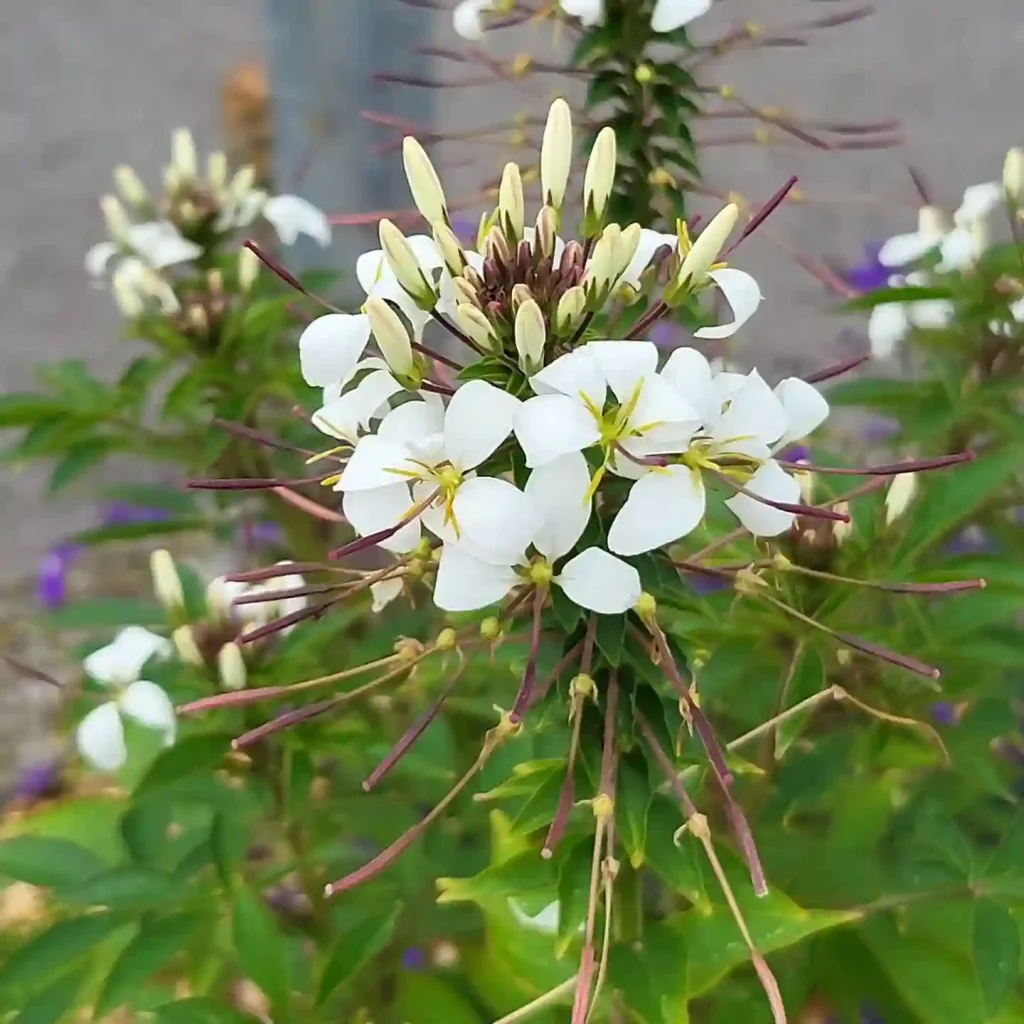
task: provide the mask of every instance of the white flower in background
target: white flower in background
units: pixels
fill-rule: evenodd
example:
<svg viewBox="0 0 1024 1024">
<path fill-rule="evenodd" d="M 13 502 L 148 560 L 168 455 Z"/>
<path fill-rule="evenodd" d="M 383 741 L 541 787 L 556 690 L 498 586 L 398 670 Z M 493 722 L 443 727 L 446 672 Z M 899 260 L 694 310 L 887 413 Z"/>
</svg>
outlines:
<svg viewBox="0 0 1024 1024">
<path fill-rule="evenodd" d="M 357 363 L 349 375 L 336 385 L 329 385 L 323 390 L 324 405 L 312 415 L 312 424 L 328 436 L 354 445 L 362 435 L 369 431 L 372 420 L 383 418 L 390 409 L 389 400 L 405 390 L 395 378 L 384 360 L 371 356 Z M 358 382 L 348 387 L 357 376 Z"/>
<path fill-rule="evenodd" d="M 173 224 L 165 220 L 128 225 L 111 241 L 105 241 L 93 246 L 86 254 L 85 261 L 86 271 L 94 278 L 102 277 L 107 271 L 112 260 L 119 256 L 130 258 L 134 257 L 151 270 L 161 270 L 194 260 L 203 252 L 202 247 L 185 239 Z"/>
<path fill-rule="evenodd" d="M 301 234 L 307 236 L 326 249 L 330 244 L 332 235 L 331 226 L 324 212 L 308 201 L 299 196 L 286 194 L 272 197 L 268 199 L 262 209 L 262 215 L 275 230 L 282 243 L 289 246 L 295 244 Z"/>
<path fill-rule="evenodd" d="M 114 698 L 89 712 L 79 725 L 76 734 L 76 746 L 83 757 L 100 771 L 114 771 L 123 766 L 127 757 L 122 716 L 130 718 L 142 725 L 162 733 L 165 746 L 173 743 L 176 731 L 174 708 L 166 693 L 157 684 L 140 678 L 143 668 L 153 656 L 167 656 L 173 648 L 169 641 L 141 627 L 132 626 L 121 629 L 112 643 L 88 655 L 83 662 L 86 673 L 97 682 L 117 692 Z"/>
<path fill-rule="evenodd" d="M 890 525 L 905 513 L 917 492 L 917 475 L 913 473 L 902 473 L 893 477 L 886 492 L 884 500 L 886 526 Z"/>
<path fill-rule="evenodd" d="M 119 262 L 111 278 L 111 290 L 122 314 L 129 318 L 141 315 L 149 304 L 155 302 L 163 312 L 169 314 L 179 312 L 181 305 L 171 284 L 158 273 L 136 258 L 126 258 Z"/>
<path fill-rule="evenodd" d="M 578 18 L 585 27 L 595 26 L 603 23 L 605 12 L 604 0 L 559 0 L 559 5 L 564 13 L 569 16 Z"/>
<path fill-rule="evenodd" d="M 396 576 L 371 584 L 372 605 L 371 609 L 373 613 L 378 613 L 403 593 L 404 582 L 401 576 Z"/>
<path fill-rule="evenodd" d="M 307 607 L 309 602 L 308 596 L 300 595 L 240 605 L 233 605 L 233 613 L 242 623 L 251 628 L 256 628 L 272 621 L 300 611 Z M 235 597 L 275 593 L 301 589 L 307 585 L 303 576 L 297 573 L 292 573 L 249 586 L 240 594 Z M 292 564 L 288 559 L 274 563 L 278 566 L 286 566 Z M 287 633 L 294 627 L 289 625 L 282 632 Z"/>
<path fill-rule="evenodd" d="M 553 565 L 569 553 L 582 536 L 591 515 L 590 474 L 585 458 L 577 452 L 563 456 L 532 472 L 524 490 L 532 511 L 529 536 L 521 530 L 518 547 L 504 559 L 486 559 L 459 543 L 444 543 L 433 593 L 436 606 L 451 612 L 477 610 L 501 600 L 516 586 L 526 583 L 557 585 L 576 605 L 601 614 L 619 614 L 632 608 L 643 590 L 636 569 L 600 548 L 589 547 L 569 559 L 557 572 Z M 527 549 L 531 542 L 541 559 L 527 560 Z"/>
<path fill-rule="evenodd" d="M 697 407 L 705 425 L 702 432 L 691 443 L 679 463 L 650 468 L 621 464 L 620 470 L 639 477 L 609 529 L 608 549 L 621 555 L 635 555 L 670 544 L 692 532 L 704 517 L 706 504 L 703 470 L 708 469 L 729 476 L 738 457 L 755 470 L 741 484 L 749 494 L 738 493 L 724 503 L 754 536 L 775 536 L 789 528 L 795 514 L 766 505 L 750 494 L 788 505 L 801 502 L 799 482 L 770 457 L 778 448 L 806 436 L 828 416 L 828 404 L 814 387 L 797 378 L 787 378 L 772 390 L 755 370 L 744 377 L 729 372 L 715 375 L 702 353 L 683 347 L 673 353 L 661 373 L 691 405 Z"/>
<path fill-rule="evenodd" d="M 499 5 L 499 0 L 462 0 L 455 7 L 452 17 L 454 30 L 460 36 L 468 40 L 475 41 L 482 39 L 484 34 L 484 23 L 483 14 L 494 11 Z"/>
<path fill-rule="evenodd" d="M 658 352 L 653 343 L 636 341 L 593 341 L 560 357 L 529 379 L 537 397 L 528 399 L 515 414 L 514 431 L 530 468 L 536 468 L 564 455 L 601 445 L 607 462 L 612 461 L 619 446 L 640 457 L 653 451 L 684 450 L 701 418 L 669 383 L 656 373 Z M 609 411 L 604 410 L 610 390 L 615 400 Z"/>
<path fill-rule="evenodd" d="M 882 266 L 889 268 L 901 268 L 917 260 L 938 248 L 949 233 L 950 228 L 943 213 L 933 206 L 925 205 L 919 209 L 917 230 L 892 237 L 885 242 L 879 251 L 878 259 Z"/>
<path fill-rule="evenodd" d="M 712 5 L 712 0 L 656 0 L 651 25 L 653 31 L 659 33 L 670 32 L 683 27 L 709 11 Z"/>
<path fill-rule="evenodd" d="M 513 417 L 521 403 L 515 397 L 483 381 L 470 381 L 458 389 L 446 408 L 436 401 L 410 401 L 386 415 L 375 433 L 360 437 L 335 489 L 343 492 L 343 512 L 354 529 L 363 536 L 390 529 L 408 516 L 409 520 L 392 536 L 380 542 L 381 547 L 398 552 L 410 551 L 420 541 L 420 522 L 442 540 L 458 540 L 470 550 L 499 559 L 525 548 L 534 529 L 530 505 L 521 491 L 505 480 L 474 475 L 474 470 L 491 457 L 512 431 Z M 417 505 L 426 505 L 419 514 L 413 511 Z"/>
<path fill-rule="evenodd" d="M 890 358 L 898 346 L 913 329 L 941 329 L 949 324 L 956 310 L 951 300 L 945 299 L 925 299 L 911 302 L 884 303 L 874 307 L 868 320 L 868 335 L 872 357 L 882 359 Z M 917 286 L 922 287 L 929 284 L 929 278 L 922 272 L 914 272 L 904 277 L 895 275 L 888 280 L 889 287 Z"/>
</svg>

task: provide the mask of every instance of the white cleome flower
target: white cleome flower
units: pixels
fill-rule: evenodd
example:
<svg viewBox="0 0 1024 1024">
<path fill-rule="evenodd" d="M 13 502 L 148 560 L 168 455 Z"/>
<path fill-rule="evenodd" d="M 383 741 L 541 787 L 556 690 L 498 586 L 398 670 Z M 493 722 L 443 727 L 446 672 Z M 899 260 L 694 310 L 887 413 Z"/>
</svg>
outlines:
<svg viewBox="0 0 1024 1024">
<path fill-rule="evenodd" d="M 484 34 L 484 22 L 483 15 L 496 9 L 499 0 L 462 0 L 456 6 L 452 15 L 453 26 L 456 33 L 464 39 L 475 41 L 482 39 Z"/>
<path fill-rule="evenodd" d="M 306 235 L 325 248 L 330 245 L 332 233 L 330 223 L 322 210 L 303 198 L 295 195 L 278 195 L 267 200 L 262 208 L 262 216 L 275 230 L 282 243 L 289 246 L 294 244 L 300 235 Z"/>
<path fill-rule="evenodd" d="M 599 25 L 603 23 L 605 15 L 605 0 L 559 0 L 559 5 L 564 13 L 569 16 L 578 18 L 585 27 Z"/>
<path fill-rule="evenodd" d="M 651 23 L 652 30 L 657 33 L 667 33 L 686 26 L 697 18 L 707 13 L 712 5 L 712 0 L 656 0 Z"/>
<path fill-rule="evenodd" d="M 718 340 L 731 337 L 754 315 L 764 297 L 757 282 L 750 274 L 733 268 L 723 267 L 708 271 L 708 276 L 726 300 L 732 311 L 733 319 L 724 324 L 700 328 L 693 333 L 698 338 Z"/>
<path fill-rule="evenodd" d="M 393 535 L 380 541 L 380 547 L 397 552 L 409 551 L 420 541 L 420 522 L 442 540 L 460 541 L 466 548 L 487 557 L 505 558 L 524 549 L 535 528 L 531 507 L 524 494 L 508 481 L 472 474 L 508 438 L 520 400 L 483 381 L 471 381 L 459 387 L 446 408 L 434 401 L 410 401 L 384 416 L 376 433 L 360 438 L 335 489 L 343 492 L 343 511 L 352 526 L 362 537 L 388 530 L 409 518 Z"/>
<path fill-rule="evenodd" d="M 516 586 L 531 582 L 557 585 L 573 603 L 600 614 L 620 614 L 634 606 L 642 591 L 638 570 L 598 547 L 587 547 L 556 570 L 554 565 L 567 555 L 581 538 L 591 515 L 590 474 L 585 458 L 578 452 L 563 456 L 532 472 L 524 490 L 532 512 L 530 537 L 519 536 L 519 548 L 502 559 L 486 559 L 459 543 L 445 543 L 440 558 L 434 592 L 435 605 L 450 612 L 477 610 L 501 600 Z M 539 555 L 533 560 L 526 557 L 530 543 Z"/>
<path fill-rule="evenodd" d="M 885 267 L 898 269 L 916 261 L 939 247 L 949 232 L 949 228 L 941 211 L 926 205 L 919 210 L 917 230 L 892 237 L 883 244 L 878 255 L 879 262 Z"/>
<path fill-rule="evenodd" d="M 515 415 L 514 430 L 529 467 L 534 469 L 564 455 L 599 446 L 604 450 L 606 465 L 614 462 L 619 447 L 638 457 L 656 451 L 684 450 L 701 418 L 669 382 L 657 374 L 658 351 L 654 343 L 634 341 L 594 341 L 561 356 L 529 380 L 537 396 L 526 401 Z M 607 410 L 609 391 L 613 399 Z"/>
<path fill-rule="evenodd" d="M 872 357 L 880 359 L 890 358 L 897 348 L 913 329 L 941 329 L 949 324 L 955 312 L 954 304 L 949 299 L 926 299 L 921 301 L 884 303 L 874 307 L 868 320 L 868 335 Z M 897 275 L 889 278 L 888 285 L 894 288 L 906 286 L 926 286 L 930 280 L 921 272 L 914 272 L 905 277 Z"/>
<path fill-rule="evenodd" d="M 628 286 L 639 292 L 641 285 L 641 275 L 650 265 L 656 253 L 663 248 L 667 248 L 672 251 L 678 251 L 678 236 L 674 234 L 663 233 L 644 228 L 640 233 L 640 239 L 636 251 L 619 280 L 619 286 Z"/>
<path fill-rule="evenodd" d="M 127 756 L 122 716 L 126 716 L 147 727 L 162 732 L 165 745 L 173 744 L 176 730 L 174 708 L 166 693 L 156 684 L 140 678 L 143 668 L 153 656 L 167 656 L 173 648 L 169 641 L 141 627 L 133 626 L 121 629 L 112 643 L 88 655 L 83 662 L 86 673 L 97 682 L 116 691 L 116 697 L 89 712 L 79 725 L 76 734 L 76 746 L 83 757 L 100 771 L 115 771 L 124 765 Z"/>
<path fill-rule="evenodd" d="M 728 475 L 730 463 L 743 462 L 755 471 L 741 484 L 749 494 L 738 493 L 724 503 L 754 536 L 775 536 L 789 528 L 795 514 L 763 504 L 757 497 L 788 504 L 801 502 L 799 484 L 771 458 L 773 450 L 806 436 L 828 416 L 828 404 L 814 387 L 797 378 L 787 378 L 772 391 L 755 370 L 744 377 L 733 373 L 714 374 L 702 353 L 683 347 L 672 354 L 662 374 L 701 413 L 705 426 L 676 464 L 638 469 L 641 474 L 609 529 L 608 549 L 621 555 L 634 555 L 665 546 L 687 535 L 701 523 L 707 503 L 702 471 L 706 469 Z"/>
<path fill-rule="evenodd" d="M 323 391 L 324 405 L 312 415 L 313 425 L 327 435 L 354 445 L 360 436 L 369 431 L 372 420 L 383 418 L 390 409 L 389 400 L 404 390 L 383 359 L 371 357 L 358 362 L 349 374 L 338 383 L 326 386 Z M 436 400 L 436 396 L 430 396 L 430 400 Z"/>
</svg>

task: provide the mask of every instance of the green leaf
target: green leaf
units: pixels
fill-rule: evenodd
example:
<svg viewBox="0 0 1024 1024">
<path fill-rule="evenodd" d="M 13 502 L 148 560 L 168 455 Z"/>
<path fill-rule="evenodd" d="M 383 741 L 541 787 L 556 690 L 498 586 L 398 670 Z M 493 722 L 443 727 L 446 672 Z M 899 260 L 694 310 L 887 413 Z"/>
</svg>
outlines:
<svg viewBox="0 0 1024 1024">
<path fill-rule="evenodd" d="M 597 617 L 596 642 L 598 649 L 612 667 L 618 667 L 623 652 L 627 619 L 625 615 L 602 615 Z"/>
<path fill-rule="evenodd" d="M 166 614 L 157 603 L 125 598 L 96 598 L 73 603 L 53 611 L 48 617 L 48 624 L 55 629 L 72 631 L 101 629 L 119 627 L 129 623 L 146 626 L 157 626 L 166 624 Z"/>
<path fill-rule="evenodd" d="M 0 843 L 0 876 L 44 887 L 51 887 L 80 884 L 108 869 L 108 865 L 93 852 L 73 842 L 34 836 L 20 836 Z"/>
<path fill-rule="evenodd" d="M 384 915 L 367 919 L 344 931 L 338 938 L 323 969 L 318 990 L 317 1005 L 322 1005 L 334 991 L 354 978 L 364 965 L 384 949 L 391 940 L 402 907 L 398 905 L 392 908 Z"/>
<path fill-rule="evenodd" d="M 161 751 L 134 791 L 137 797 L 176 782 L 189 776 L 211 772 L 219 766 L 225 755 L 230 750 L 231 734 L 209 732 L 183 737 L 172 746 Z"/>
<path fill-rule="evenodd" d="M 180 890 L 169 876 L 150 869 L 132 866 L 124 866 L 108 870 L 68 890 L 61 889 L 59 897 L 66 902 L 87 906 L 100 906 L 115 910 L 144 910 L 172 903 L 180 897 Z"/>
<path fill-rule="evenodd" d="M 653 792 L 645 769 L 629 761 L 623 761 L 620 766 L 616 792 L 615 809 L 619 835 L 634 868 L 640 868 L 646 860 L 647 818 L 653 796 Z"/>
<path fill-rule="evenodd" d="M 648 826 L 646 852 L 647 863 L 666 885 L 702 909 L 710 909 L 710 904 L 706 893 L 699 859 L 704 854 L 692 836 L 687 836 L 684 841 L 677 845 L 673 838 L 683 823 L 680 813 L 664 796 L 655 796 L 648 811 Z"/>
<path fill-rule="evenodd" d="M 275 1007 L 279 1008 L 287 1006 L 290 987 L 288 958 L 285 949 L 285 938 L 279 930 L 274 918 L 258 895 L 247 887 L 239 886 L 233 895 L 233 940 L 240 964 L 246 975 L 262 989 Z"/>
<path fill-rule="evenodd" d="M 986 1010 L 989 1016 L 994 1015 L 1008 998 L 1019 976 L 1021 955 L 1021 939 L 1019 926 L 1007 907 L 986 899 L 980 899 L 975 903 L 972 934 L 973 959 Z"/>
<path fill-rule="evenodd" d="M 106 500 L 124 502 L 146 508 L 159 509 L 184 516 L 196 513 L 196 503 L 193 493 L 178 488 L 141 484 L 125 484 L 103 489 L 101 493 Z"/>
<path fill-rule="evenodd" d="M 821 692 L 826 686 L 825 667 L 821 655 L 813 648 L 806 648 L 793 655 L 797 660 L 786 686 L 784 711 Z M 774 741 L 774 755 L 776 760 L 781 760 L 793 742 L 800 736 L 814 711 L 808 710 L 794 715 L 782 722 L 776 727 Z"/>
<path fill-rule="evenodd" d="M 0 396 L 0 429 L 25 427 L 47 417 L 58 415 L 65 410 L 63 403 L 42 394 L 22 393 L 10 393 Z"/>
<path fill-rule="evenodd" d="M 504 901 L 513 896 L 524 896 L 542 893 L 554 900 L 556 892 L 556 880 L 551 862 L 543 859 L 536 850 L 528 850 L 499 864 L 493 865 L 471 878 L 439 878 L 436 883 L 440 893 L 438 903 L 471 902 L 484 906 Z"/>
<path fill-rule="evenodd" d="M 91 953 L 97 945 L 126 924 L 122 916 L 107 914 L 94 914 L 59 922 L 10 954 L 0 970 L 0 992 L 17 985 L 30 985 L 59 969 L 67 967 L 81 957 Z"/>
<path fill-rule="evenodd" d="M 940 286 L 927 287 L 919 286 L 904 286 L 906 287 L 880 289 L 858 296 L 845 304 L 845 310 L 850 312 L 869 310 L 881 305 L 890 304 L 949 299 L 951 295 L 949 288 Z"/>
<path fill-rule="evenodd" d="M 89 971 L 86 966 L 74 970 L 49 984 L 23 1006 L 12 1024 L 54 1024 L 62 1019 L 75 1002 L 82 989 Z"/>
<path fill-rule="evenodd" d="M 193 914 L 179 914 L 162 920 L 144 922 L 138 933 L 122 951 L 108 973 L 103 987 L 96 1001 L 94 1012 L 98 1018 L 104 1016 L 124 1003 L 130 1003 L 132 997 L 152 975 L 164 968 L 178 953 L 187 948 L 188 941 L 204 921 L 201 916 Z"/>
<path fill-rule="evenodd" d="M 257 1024 L 257 1018 L 212 999 L 201 997 L 193 997 L 161 1005 L 151 1011 L 158 1024 Z"/>
<path fill-rule="evenodd" d="M 91 546 L 106 543 L 143 539 L 175 533 L 206 531 L 210 529 L 210 523 L 202 517 L 183 518 L 175 520 L 158 520 L 105 526 L 79 531 L 68 539 L 75 543 Z"/>
<path fill-rule="evenodd" d="M 93 438 L 71 445 L 52 470 L 48 486 L 50 495 L 56 495 L 115 451 L 115 442 L 108 438 Z"/>
<path fill-rule="evenodd" d="M 451 983 L 443 978 L 423 973 L 406 972 L 400 974 L 394 1003 L 396 1019 L 408 1024 L 480 1024 L 480 1014 Z"/>
</svg>

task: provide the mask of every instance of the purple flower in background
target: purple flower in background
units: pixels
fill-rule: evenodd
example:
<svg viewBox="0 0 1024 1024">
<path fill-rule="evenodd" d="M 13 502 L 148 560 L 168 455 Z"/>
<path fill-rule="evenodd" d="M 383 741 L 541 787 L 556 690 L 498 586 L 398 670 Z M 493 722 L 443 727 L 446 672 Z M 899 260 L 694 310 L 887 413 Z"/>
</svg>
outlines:
<svg viewBox="0 0 1024 1024">
<path fill-rule="evenodd" d="M 931 716 L 936 723 L 945 726 L 954 726 L 958 724 L 958 714 L 957 709 L 954 703 L 950 701 L 938 701 L 933 704 L 931 708 Z"/>
<path fill-rule="evenodd" d="M 47 609 L 53 610 L 62 607 L 66 600 L 66 592 L 67 574 L 80 549 L 78 545 L 65 542 L 57 545 L 46 554 L 40 563 L 37 579 L 37 593 L 40 604 Z"/>
<path fill-rule="evenodd" d="M 969 525 L 953 536 L 943 547 L 944 552 L 949 555 L 959 555 L 989 553 L 995 551 L 995 546 L 990 536 L 976 525 Z"/>
<path fill-rule="evenodd" d="M 453 215 L 451 219 L 451 226 L 454 233 L 459 240 L 464 245 L 475 245 L 477 239 L 478 225 L 478 219 L 476 220 L 469 214 L 462 213 Z"/>
<path fill-rule="evenodd" d="M 882 265 L 878 259 L 882 246 L 872 242 L 864 247 L 864 261 L 847 268 L 843 276 L 848 284 L 862 293 L 875 291 L 887 287 L 892 270 Z"/>
<path fill-rule="evenodd" d="M 18 775 L 14 788 L 14 794 L 17 799 L 29 802 L 37 801 L 57 794 L 61 787 L 61 773 L 59 764 L 54 761 L 43 761 L 25 766 Z"/>
<path fill-rule="evenodd" d="M 280 545 L 284 540 L 283 532 L 279 524 L 272 521 L 247 520 L 242 522 L 239 528 L 239 537 L 242 545 L 246 550 L 253 551 Z"/>
<path fill-rule="evenodd" d="M 649 340 L 659 347 L 668 348 L 675 347 L 680 344 L 682 332 L 679 325 L 671 321 L 659 320 L 651 327 L 649 334 Z"/>
<path fill-rule="evenodd" d="M 899 425 L 896 421 L 883 417 L 871 417 L 865 424 L 862 430 L 862 435 L 865 441 L 872 444 L 881 444 L 891 439 L 899 431 Z"/>
<path fill-rule="evenodd" d="M 101 518 L 104 526 L 111 526 L 160 521 L 170 518 L 170 512 L 164 509 L 133 504 L 128 502 L 120 501 L 114 501 L 102 507 Z"/>
<path fill-rule="evenodd" d="M 403 951 L 401 958 L 401 962 L 403 969 L 410 971 L 419 971 L 424 969 L 426 965 L 426 955 L 423 949 L 418 947 L 410 947 Z"/>
<path fill-rule="evenodd" d="M 692 589 L 699 597 L 729 589 L 733 586 L 731 577 L 692 572 L 687 572 L 685 578 Z"/>
<path fill-rule="evenodd" d="M 779 456 L 785 461 L 792 462 L 811 462 L 811 451 L 808 446 L 796 444 L 786 447 Z"/>
<path fill-rule="evenodd" d="M 861 1006 L 860 1011 L 860 1024 L 885 1024 L 885 1020 L 876 1008 L 869 1002 L 865 1001 Z"/>
</svg>

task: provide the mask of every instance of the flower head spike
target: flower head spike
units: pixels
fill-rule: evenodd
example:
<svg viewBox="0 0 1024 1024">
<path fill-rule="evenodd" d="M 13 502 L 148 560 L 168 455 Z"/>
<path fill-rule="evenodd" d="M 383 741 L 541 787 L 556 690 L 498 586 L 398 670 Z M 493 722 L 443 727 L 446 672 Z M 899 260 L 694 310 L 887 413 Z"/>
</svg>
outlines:
<svg viewBox="0 0 1024 1024">
<path fill-rule="evenodd" d="M 1004 161 L 1003 176 L 1003 187 L 1007 196 L 1012 203 L 1019 204 L 1024 200 L 1024 149 L 1015 147 L 1009 150 Z"/>
<path fill-rule="evenodd" d="M 176 729 L 173 705 L 161 687 L 140 677 L 143 667 L 154 656 L 166 656 L 172 649 L 170 642 L 140 627 L 132 626 L 121 630 L 112 643 L 90 654 L 84 661 L 85 672 L 97 682 L 116 691 L 116 698 L 88 712 L 76 731 L 76 744 L 83 757 L 101 771 L 115 771 L 124 764 L 127 754 L 121 715 L 126 716 L 149 728 L 162 732 L 165 745 L 173 743 Z"/>
<path fill-rule="evenodd" d="M 917 230 L 890 238 L 882 246 L 878 255 L 879 262 L 885 267 L 894 268 L 901 268 L 916 261 L 938 247 L 949 232 L 944 213 L 933 206 L 926 205 L 919 210 Z"/>
<path fill-rule="evenodd" d="M 519 355 L 520 367 L 528 375 L 537 372 L 543 364 L 546 335 L 546 329 L 543 315 L 537 303 L 531 298 L 521 304 L 516 314 L 514 331 L 516 348 Z"/>
<path fill-rule="evenodd" d="M 179 128 L 174 131 L 172 138 L 172 160 L 171 165 L 176 174 L 178 181 L 185 183 L 192 181 L 195 177 L 197 172 L 197 157 L 195 144 L 191 132 L 186 128 Z"/>
<path fill-rule="evenodd" d="M 403 140 L 403 162 L 406 175 L 415 205 L 428 224 L 432 225 L 438 222 L 447 223 L 448 218 L 445 198 L 441 182 L 434 167 L 422 145 L 414 137 L 406 136 Z"/>
<path fill-rule="evenodd" d="M 432 282 L 427 277 L 414 249 L 409 241 L 391 221 L 384 219 L 379 223 L 379 235 L 382 249 L 388 265 L 401 288 L 412 298 L 416 305 L 425 311 L 433 310 L 437 304 L 438 294 Z"/>
<path fill-rule="evenodd" d="M 573 132 L 570 108 L 564 99 L 558 98 L 550 105 L 542 140 L 540 158 L 541 190 L 543 202 L 558 211 L 562 208 L 571 168 L 573 147 Z"/>
<path fill-rule="evenodd" d="M 617 147 L 615 131 L 610 126 L 606 126 L 599 132 L 592 148 L 585 173 L 583 197 L 584 203 L 584 233 L 589 236 L 595 234 L 603 224 L 614 181 L 617 157 L 616 152 Z"/>
<path fill-rule="evenodd" d="M 513 245 L 523 238 L 525 222 L 525 206 L 522 179 L 518 165 L 511 162 L 505 166 L 500 183 L 498 205 L 499 221 L 506 236 Z"/>
</svg>

